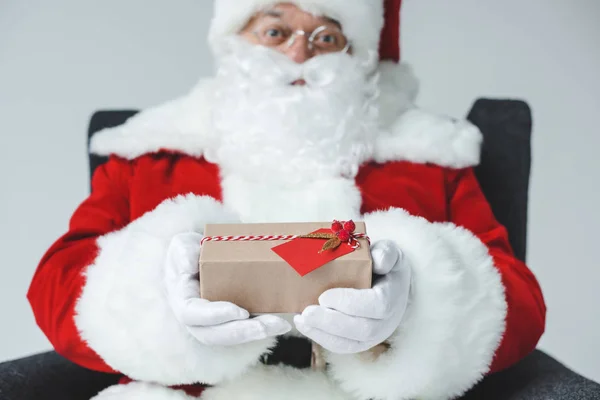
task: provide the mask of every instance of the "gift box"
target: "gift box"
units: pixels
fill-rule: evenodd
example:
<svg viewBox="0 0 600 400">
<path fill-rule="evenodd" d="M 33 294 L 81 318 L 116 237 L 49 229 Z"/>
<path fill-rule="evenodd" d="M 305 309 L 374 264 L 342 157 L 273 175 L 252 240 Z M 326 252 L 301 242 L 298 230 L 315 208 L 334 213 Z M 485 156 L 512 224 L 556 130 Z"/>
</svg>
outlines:
<svg viewBox="0 0 600 400">
<path fill-rule="evenodd" d="M 301 313 L 307 306 L 318 304 L 318 297 L 329 288 L 348 288 L 363 289 L 370 288 L 372 283 L 372 262 L 365 223 L 357 222 L 349 240 L 347 232 L 334 232 L 331 223 L 228 224 L 210 224 L 206 226 L 199 263 L 200 283 L 200 296 L 206 300 L 232 302 L 254 314 L 280 314 Z"/>
</svg>

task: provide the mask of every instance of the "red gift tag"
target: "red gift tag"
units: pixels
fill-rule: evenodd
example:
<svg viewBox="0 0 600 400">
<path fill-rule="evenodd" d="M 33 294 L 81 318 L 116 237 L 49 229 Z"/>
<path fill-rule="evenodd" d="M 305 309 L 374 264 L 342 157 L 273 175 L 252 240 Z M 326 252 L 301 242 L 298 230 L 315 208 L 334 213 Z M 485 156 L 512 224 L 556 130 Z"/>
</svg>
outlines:
<svg viewBox="0 0 600 400">
<path fill-rule="evenodd" d="M 302 276 L 304 276 L 313 271 L 336 259 L 356 250 L 346 243 L 342 243 L 338 248 L 330 250 L 321 251 L 327 239 L 302 238 L 298 238 L 274 247 L 271 249 L 283 259 Z M 332 233 L 330 229 L 321 229 L 311 233 Z"/>
</svg>

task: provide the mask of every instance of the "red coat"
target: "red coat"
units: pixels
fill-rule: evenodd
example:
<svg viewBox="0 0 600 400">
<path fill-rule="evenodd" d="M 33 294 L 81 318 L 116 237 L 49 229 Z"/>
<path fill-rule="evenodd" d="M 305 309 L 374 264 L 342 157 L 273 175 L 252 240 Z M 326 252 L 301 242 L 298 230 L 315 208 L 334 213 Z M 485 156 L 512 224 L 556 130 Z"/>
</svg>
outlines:
<svg viewBox="0 0 600 400">
<path fill-rule="evenodd" d="M 176 321 L 163 295 L 161 279 L 162 261 L 171 236 L 190 230 L 201 232 L 206 222 L 285 220 L 330 220 L 355 216 L 365 221 L 372 239 L 394 239 L 413 265 L 414 282 L 407 317 L 391 341 L 393 347 L 377 361 L 367 361 L 359 356 L 329 355 L 330 372 L 339 386 L 305 372 L 288 386 L 298 383 L 300 389 L 323 385 L 323 398 L 345 398 L 339 388 L 367 398 L 444 398 L 465 392 L 483 376 L 511 366 L 534 349 L 545 327 L 545 305 L 539 285 L 527 266 L 513 256 L 505 228 L 496 221 L 473 173 L 481 138 L 471 125 L 445 123 L 442 135 L 438 121 L 430 122 L 430 136 L 411 134 L 415 122 L 429 117 L 409 111 L 392 135 L 380 139 L 376 161 L 363 165 L 355 180 L 333 179 L 290 191 L 254 186 L 235 177 L 220 176 L 219 167 L 202 159 L 200 142 L 166 136 L 158 140 L 142 128 L 145 116 L 136 117 L 123 127 L 99 134 L 92 146 L 97 153 L 112 155 L 109 162 L 95 171 L 92 194 L 75 211 L 67 233 L 50 248 L 40 263 L 27 294 L 38 324 L 59 353 L 73 362 L 96 371 L 117 372 L 136 380 L 170 386 L 203 382 L 235 399 L 236 390 L 261 382 L 260 394 L 266 399 L 282 379 L 279 368 L 257 367 L 258 359 L 273 342 L 246 345 L 233 349 L 210 349 L 196 342 Z M 274 211 L 274 204 L 285 205 L 280 211 Z"/>
</svg>

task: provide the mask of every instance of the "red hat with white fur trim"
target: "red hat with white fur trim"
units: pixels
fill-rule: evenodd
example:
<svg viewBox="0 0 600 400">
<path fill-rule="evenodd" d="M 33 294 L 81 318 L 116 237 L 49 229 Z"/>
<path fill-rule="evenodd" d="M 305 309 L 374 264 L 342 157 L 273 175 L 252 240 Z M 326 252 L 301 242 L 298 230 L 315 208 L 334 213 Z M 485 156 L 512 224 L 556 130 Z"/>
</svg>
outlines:
<svg viewBox="0 0 600 400">
<path fill-rule="evenodd" d="M 255 13 L 282 2 L 294 4 L 300 8 L 316 15 L 324 15 L 340 22 L 344 32 L 352 44 L 353 54 L 366 60 L 377 59 L 377 54 L 380 61 L 391 61 L 398 62 L 400 57 L 399 39 L 400 31 L 400 14 L 401 0 L 250 0 L 215 0 L 215 10 L 209 33 L 209 44 L 217 56 L 221 50 L 220 39 L 238 33 Z"/>
</svg>

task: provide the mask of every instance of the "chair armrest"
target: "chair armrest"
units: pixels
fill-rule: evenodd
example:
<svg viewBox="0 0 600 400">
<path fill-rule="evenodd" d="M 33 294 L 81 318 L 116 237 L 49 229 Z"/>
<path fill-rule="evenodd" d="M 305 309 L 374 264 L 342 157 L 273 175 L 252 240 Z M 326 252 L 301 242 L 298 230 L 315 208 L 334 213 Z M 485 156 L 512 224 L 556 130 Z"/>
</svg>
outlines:
<svg viewBox="0 0 600 400">
<path fill-rule="evenodd" d="M 120 377 L 116 375 L 103 374 L 85 369 L 70 362 L 54 352 L 50 352 L 32 356 L 25 358 L 0 364 L 0 400 L 21 400 L 25 399 L 46 400 L 88 400 L 102 390 L 107 387 L 117 383 Z"/>
<path fill-rule="evenodd" d="M 541 351 L 535 351 L 514 367 L 489 377 L 484 380 L 467 395 L 462 400 L 474 400 L 478 399 L 495 400 L 548 400 L 552 399 L 571 400 L 600 400 L 600 385 L 577 374 Z"/>
</svg>

